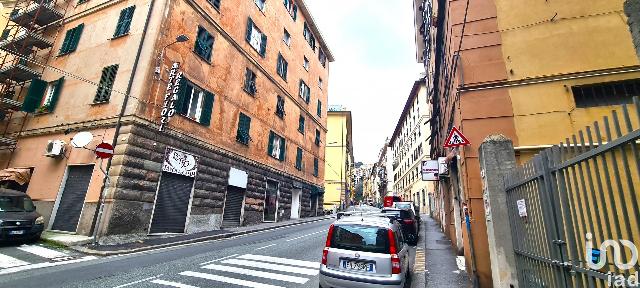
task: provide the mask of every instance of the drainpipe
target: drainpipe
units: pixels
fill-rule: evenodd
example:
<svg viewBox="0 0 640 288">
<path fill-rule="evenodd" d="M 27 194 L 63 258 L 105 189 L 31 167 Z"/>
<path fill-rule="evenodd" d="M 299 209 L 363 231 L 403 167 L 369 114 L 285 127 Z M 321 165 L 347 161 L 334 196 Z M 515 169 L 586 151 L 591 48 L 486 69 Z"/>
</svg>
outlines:
<svg viewBox="0 0 640 288">
<path fill-rule="evenodd" d="M 116 127 L 112 143 L 116 146 L 119 134 L 122 124 L 121 122 L 127 107 L 133 83 L 134 78 L 136 74 L 144 42 L 148 29 L 152 11 L 153 11 L 155 0 L 151 0 L 141 37 L 140 43 L 138 47 L 132 70 L 121 109 L 116 123 Z M 104 177 L 99 198 L 99 207 L 97 207 L 98 211 L 94 220 L 94 227 L 93 231 L 94 245 L 98 245 L 98 233 L 104 208 L 104 199 L 107 185 L 108 177 Z M 111 157 L 107 162 L 106 172 L 108 176 L 112 161 Z"/>
</svg>

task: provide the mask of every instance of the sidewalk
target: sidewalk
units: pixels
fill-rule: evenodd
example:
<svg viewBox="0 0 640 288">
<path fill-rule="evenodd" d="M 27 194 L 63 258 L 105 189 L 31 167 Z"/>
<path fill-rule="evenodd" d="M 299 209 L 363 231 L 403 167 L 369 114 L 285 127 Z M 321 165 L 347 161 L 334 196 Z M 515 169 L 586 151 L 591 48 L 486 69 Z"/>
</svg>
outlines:
<svg viewBox="0 0 640 288">
<path fill-rule="evenodd" d="M 112 245 L 103 245 L 95 246 L 90 244 L 79 246 L 71 246 L 70 248 L 80 252 L 92 255 L 106 256 L 113 255 L 131 253 L 174 246 L 213 240 L 223 239 L 252 233 L 296 225 L 321 221 L 327 219 L 335 218 L 335 214 L 328 216 L 321 216 L 290 220 L 274 223 L 264 223 L 255 225 L 232 228 L 221 230 L 208 231 L 197 233 L 172 236 L 148 236 L 142 240 L 131 243 Z"/>
<path fill-rule="evenodd" d="M 445 237 L 436 221 L 427 215 L 422 216 L 423 221 L 424 239 L 426 264 L 425 266 L 426 288 L 456 287 L 471 287 L 467 272 L 459 269 L 457 262 L 463 259 L 462 257 L 458 258 L 455 253 L 451 245 L 451 241 Z"/>
</svg>

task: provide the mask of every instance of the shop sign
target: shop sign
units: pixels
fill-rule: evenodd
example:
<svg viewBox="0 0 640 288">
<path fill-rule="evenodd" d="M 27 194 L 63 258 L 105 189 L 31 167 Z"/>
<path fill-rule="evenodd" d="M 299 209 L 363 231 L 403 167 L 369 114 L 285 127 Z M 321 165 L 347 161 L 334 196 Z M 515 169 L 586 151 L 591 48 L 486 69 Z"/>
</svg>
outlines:
<svg viewBox="0 0 640 288">
<path fill-rule="evenodd" d="M 164 162 L 162 167 L 162 171 L 181 175 L 189 177 L 195 177 L 197 172 L 197 167 L 198 157 L 188 153 L 168 147 L 166 150 L 165 155 Z"/>
<path fill-rule="evenodd" d="M 422 180 L 425 181 L 438 181 L 439 167 L 438 161 L 436 160 L 428 160 L 426 161 L 422 161 L 422 165 L 421 169 L 422 175 Z"/>
<path fill-rule="evenodd" d="M 159 131 L 163 131 L 164 128 L 176 111 L 175 107 L 175 103 L 178 98 L 178 93 L 180 89 L 180 82 L 182 78 L 182 72 L 178 71 L 180 65 L 178 62 L 174 62 L 171 68 L 168 79 L 164 97 L 163 106 L 161 112 Z"/>
</svg>

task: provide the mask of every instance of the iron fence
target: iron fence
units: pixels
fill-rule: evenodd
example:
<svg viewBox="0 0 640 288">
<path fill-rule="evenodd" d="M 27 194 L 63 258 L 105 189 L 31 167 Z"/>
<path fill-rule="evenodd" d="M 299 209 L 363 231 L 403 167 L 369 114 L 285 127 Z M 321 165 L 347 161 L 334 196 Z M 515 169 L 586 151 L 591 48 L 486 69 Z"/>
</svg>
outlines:
<svg viewBox="0 0 640 288">
<path fill-rule="evenodd" d="M 640 244 L 640 213 L 638 199 L 640 187 L 640 162 L 638 142 L 640 135 L 640 100 L 636 97 L 631 105 L 623 105 L 600 123 L 596 122 L 558 145 L 543 151 L 512 172 L 505 180 L 510 222 L 520 287 L 630 287 L 638 270 L 636 243 Z M 614 286 L 623 282 L 627 286 Z"/>
</svg>

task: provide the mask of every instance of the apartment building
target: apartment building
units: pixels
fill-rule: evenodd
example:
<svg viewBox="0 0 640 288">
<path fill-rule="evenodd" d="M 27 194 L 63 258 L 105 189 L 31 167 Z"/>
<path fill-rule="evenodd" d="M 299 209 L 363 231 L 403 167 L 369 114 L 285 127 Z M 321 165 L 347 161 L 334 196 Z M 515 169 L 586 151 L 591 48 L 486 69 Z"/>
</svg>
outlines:
<svg viewBox="0 0 640 288">
<path fill-rule="evenodd" d="M 48 229 L 88 235 L 99 225 L 99 235 L 140 235 L 170 233 L 188 233 L 316 215 L 321 209 L 324 178 L 324 146 L 327 128 L 327 100 L 329 64 L 333 57 L 303 0 L 271 1 L 186 0 L 170 1 L 142 0 L 111 1 L 97 0 L 62 0 L 48 1 L 22 0 L 16 2 L 3 33 L 0 79 L 2 86 L 3 127 L 1 161 L 10 171 L 29 172 L 30 180 L 19 187 L 34 199 Z M 94 149 L 101 141 L 115 146 L 113 158 L 103 161 L 96 160 Z M 81 132 L 89 132 L 93 136 L 83 148 L 75 148 L 70 139 Z"/>
<path fill-rule="evenodd" d="M 352 176 L 354 172 L 354 166 L 352 130 L 352 119 L 351 112 L 341 106 L 336 105 L 330 107 L 327 113 L 327 125 L 328 129 L 326 138 L 325 153 L 325 178 L 324 209 L 330 209 L 343 208 L 348 206 L 352 197 L 351 192 L 354 188 L 354 184 Z"/>
</svg>

